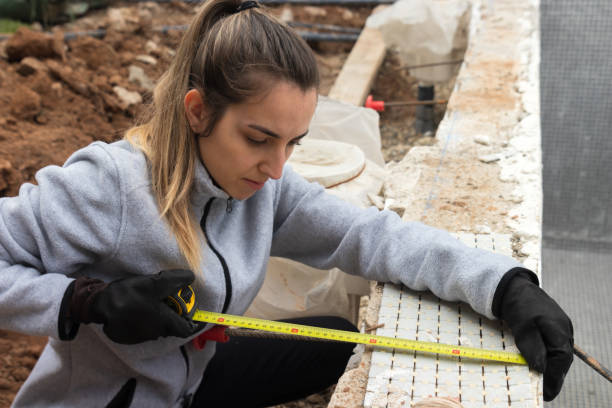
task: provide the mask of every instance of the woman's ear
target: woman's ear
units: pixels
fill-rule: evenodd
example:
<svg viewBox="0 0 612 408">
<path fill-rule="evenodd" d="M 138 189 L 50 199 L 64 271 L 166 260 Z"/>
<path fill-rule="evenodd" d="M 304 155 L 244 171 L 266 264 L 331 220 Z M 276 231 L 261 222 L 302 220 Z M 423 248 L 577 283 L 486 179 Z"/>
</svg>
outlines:
<svg viewBox="0 0 612 408">
<path fill-rule="evenodd" d="M 186 94 L 184 98 L 184 106 L 187 119 L 190 125 L 191 130 L 196 134 L 200 134 L 204 132 L 206 127 L 206 110 L 201 93 L 195 89 L 191 89 Z"/>
</svg>

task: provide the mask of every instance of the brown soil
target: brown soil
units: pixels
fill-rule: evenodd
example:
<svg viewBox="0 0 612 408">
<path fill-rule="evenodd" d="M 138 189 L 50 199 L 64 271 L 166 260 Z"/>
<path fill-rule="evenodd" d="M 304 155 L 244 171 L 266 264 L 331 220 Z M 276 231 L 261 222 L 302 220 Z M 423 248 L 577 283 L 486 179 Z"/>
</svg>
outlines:
<svg viewBox="0 0 612 408">
<path fill-rule="evenodd" d="M 194 6 L 177 2 L 168 4 L 142 3 L 138 5 L 125 5 L 122 22 L 111 22 L 106 10 L 98 10 L 72 23 L 56 28 L 56 36 L 49 36 L 35 31 L 23 30 L 8 41 L 0 42 L 0 196 L 15 196 L 21 184 L 34 181 L 35 172 L 44 166 L 63 163 L 72 152 L 96 140 L 111 142 L 122 137 L 123 132 L 131 126 L 143 107 L 143 103 L 128 105 L 122 102 L 112 87 L 118 86 L 141 95 L 145 104 L 151 97 L 143 84 L 129 82 L 129 66 L 141 67 L 149 78 L 155 81 L 168 66 L 182 33 L 179 29 L 164 33 L 156 31 L 152 27 L 187 24 L 196 11 Z M 35 363 L 46 342 L 45 338 L 31 337 L 0 330 L 0 408 L 8 407 Z M 413 108 L 397 108 L 380 114 L 384 153 L 387 160 L 400 160 L 411 145 L 431 143 L 431 138 L 421 138 L 412 131 Z M 372 8 L 312 7 L 272 8 L 278 16 L 291 14 L 294 21 L 342 25 L 348 27 L 362 27 Z M 372 91 L 376 99 L 391 100 L 414 99 L 416 84 L 406 71 L 399 70 L 398 60 L 391 53 L 386 59 Z M 327 95 L 353 44 L 333 43 L 310 44 L 315 51 L 321 72 L 321 94 Z M 282 407 L 326 407 L 331 390 Z M 101 29 L 108 30 L 103 40 L 84 36 L 67 42 L 63 41 L 62 33 Z M 155 64 L 145 62 L 141 55 L 153 56 Z M 444 108 L 437 108 L 440 118 Z"/>
</svg>

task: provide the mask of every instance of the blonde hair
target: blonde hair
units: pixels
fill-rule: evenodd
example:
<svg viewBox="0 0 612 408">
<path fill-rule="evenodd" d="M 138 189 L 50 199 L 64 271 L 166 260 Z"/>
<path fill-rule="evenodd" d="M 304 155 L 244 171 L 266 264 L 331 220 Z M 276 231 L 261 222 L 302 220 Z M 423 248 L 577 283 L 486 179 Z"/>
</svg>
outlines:
<svg viewBox="0 0 612 408">
<path fill-rule="evenodd" d="M 150 163 L 152 186 L 160 211 L 177 240 L 180 249 L 192 270 L 199 271 L 201 262 L 200 239 L 204 239 L 197 221 L 191 216 L 190 199 L 196 166 L 199 159 L 197 137 L 207 137 L 220 119 L 229 105 L 241 103 L 268 90 L 276 80 L 285 80 L 297 85 L 304 91 L 318 87 L 319 79 L 315 58 L 309 47 L 293 30 L 261 8 L 253 8 L 236 12 L 242 0 L 208 0 L 186 30 L 170 67 L 160 78 L 154 90 L 152 102 L 140 120 L 141 124 L 128 130 L 124 138 L 143 151 Z M 185 115 L 184 98 L 189 89 L 197 89 L 203 97 L 207 114 L 207 130 L 198 136 L 192 132 Z"/>
</svg>

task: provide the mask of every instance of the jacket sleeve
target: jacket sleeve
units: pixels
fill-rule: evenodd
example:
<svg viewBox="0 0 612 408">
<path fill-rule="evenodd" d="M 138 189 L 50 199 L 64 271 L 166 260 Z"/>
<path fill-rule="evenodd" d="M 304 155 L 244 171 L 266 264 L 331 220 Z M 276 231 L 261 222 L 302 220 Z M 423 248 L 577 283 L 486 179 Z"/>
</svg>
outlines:
<svg viewBox="0 0 612 408">
<path fill-rule="evenodd" d="M 430 290 L 437 296 L 448 301 L 464 301 L 471 305 L 474 310 L 493 319 L 492 304 L 495 291 L 503 275 L 521 264 L 511 258 L 487 251 L 468 247 L 445 231 L 416 222 L 404 222 L 392 211 L 380 211 L 375 208 L 361 209 L 327 193 L 319 184 L 309 183 L 286 166 L 283 177 L 278 184 L 275 202 L 275 221 L 271 255 L 289 258 L 320 269 L 339 268 L 348 273 L 359 275 L 367 279 L 386 282 L 401 283 L 415 290 Z"/>
<path fill-rule="evenodd" d="M 0 328 L 35 335 L 59 337 L 58 316 L 64 294 L 73 280 L 71 276 L 83 270 L 89 264 L 111 257 L 116 250 L 122 223 L 124 198 L 118 170 L 112 158 L 100 144 L 95 143 L 71 155 L 63 166 L 47 166 L 36 173 L 36 185 L 28 183 L 21 186 L 18 196 L 0 198 Z"/>
</svg>

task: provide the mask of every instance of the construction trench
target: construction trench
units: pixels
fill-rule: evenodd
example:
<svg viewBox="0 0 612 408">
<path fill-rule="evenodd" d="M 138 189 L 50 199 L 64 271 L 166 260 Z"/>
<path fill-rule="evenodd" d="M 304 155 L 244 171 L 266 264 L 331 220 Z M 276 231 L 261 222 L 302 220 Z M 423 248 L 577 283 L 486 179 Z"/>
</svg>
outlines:
<svg viewBox="0 0 612 408">
<path fill-rule="evenodd" d="M 326 117 L 322 112 L 314 128 L 322 132 L 318 139 L 332 139 L 359 146 L 364 153 L 355 153 L 360 172 L 329 184 L 331 192 L 368 205 L 395 211 L 405 220 L 417 220 L 449 231 L 464 243 L 513 256 L 539 275 L 542 268 L 542 191 L 539 76 L 539 1 L 435 0 L 436 5 L 464 4 L 456 35 L 462 45 L 451 48 L 434 71 L 444 79 L 435 81 L 435 99 L 445 100 L 432 106 L 428 114 L 436 130 L 427 134 L 416 130 L 418 105 L 389 107 L 378 113 L 363 107 L 369 95 L 376 101 L 416 101 L 423 84 L 417 68 L 408 68 L 427 61 L 407 62 L 401 52 L 385 43 L 381 29 L 364 25 L 371 13 L 387 13 L 389 6 L 271 5 L 274 13 L 285 20 L 303 23 L 299 31 L 314 23 L 341 26 L 354 31 L 325 31 L 353 35 L 357 42 L 309 39 L 321 69 L 321 83 L 322 109 L 327 103 L 335 109 Z M 197 3 L 115 3 L 112 8 L 94 11 L 70 23 L 55 28 L 53 36 L 25 31 L 0 43 L 0 189 L 3 196 L 11 196 L 44 165 L 61 163 L 75 150 L 97 140 L 119 140 L 148 100 L 155 81 L 168 65 L 182 31 L 197 8 Z M 432 395 L 455 398 L 465 407 L 543 407 L 541 375 L 522 366 L 447 358 L 417 353 L 400 353 L 357 347 L 357 352 L 335 388 L 277 408 L 302 407 L 408 407 Z M 510 333 L 504 326 L 476 314 L 466 305 L 442 301 L 428 293 L 416 292 L 390 284 L 345 281 L 336 271 L 337 282 L 345 282 L 344 302 L 334 307 L 373 334 L 509 351 L 517 350 Z M 0 330 L 0 408 L 8 407 L 47 341 Z M 270 284 L 268 297 L 255 302 L 250 314 L 268 318 L 284 317 L 283 310 L 295 314 L 320 311 L 302 294 L 295 294 L 297 301 L 272 305 L 267 300 L 283 288 Z M 278 259 L 269 273 L 282 281 L 284 268 L 302 269 Z M 369 129 L 366 138 L 345 133 L 360 125 Z M 336 124 L 334 114 L 350 117 L 353 124 Z M 98 32 L 104 34 L 67 38 L 66 33 Z M 349 155 L 341 144 L 338 153 L 342 160 Z M 350 192 L 343 182 L 353 182 Z"/>
</svg>

